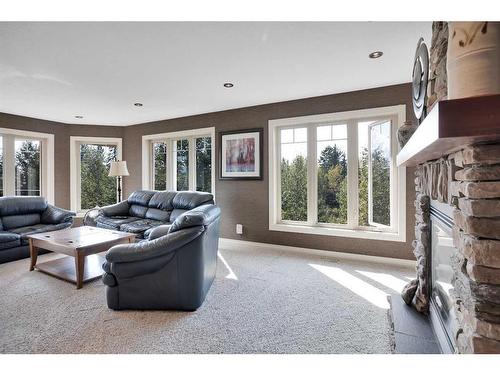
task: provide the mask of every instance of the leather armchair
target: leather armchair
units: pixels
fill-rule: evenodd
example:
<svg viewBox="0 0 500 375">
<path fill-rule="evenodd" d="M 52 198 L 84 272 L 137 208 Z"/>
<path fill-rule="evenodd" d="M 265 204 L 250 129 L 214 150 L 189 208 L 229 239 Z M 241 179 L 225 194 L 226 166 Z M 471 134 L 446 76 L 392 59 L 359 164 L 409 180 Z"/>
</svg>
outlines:
<svg viewBox="0 0 500 375">
<path fill-rule="evenodd" d="M 103 265 L 104 272 L 103 281 L 106 286 L 106 294 L 108 307 L 115 310 L 130 309 L 151 309 L 164 310 L 169 309 L 193 311 L 201 306 L 215 277 L 216 269 L 219 234 L 220 208 L 212 204 L 206 204 L 180 214 L 170 225 L 162 225 L 152 229 L 148 239 L 137 243 L 116 245 L 107 252 L 106 261 Z"/>
</svg>

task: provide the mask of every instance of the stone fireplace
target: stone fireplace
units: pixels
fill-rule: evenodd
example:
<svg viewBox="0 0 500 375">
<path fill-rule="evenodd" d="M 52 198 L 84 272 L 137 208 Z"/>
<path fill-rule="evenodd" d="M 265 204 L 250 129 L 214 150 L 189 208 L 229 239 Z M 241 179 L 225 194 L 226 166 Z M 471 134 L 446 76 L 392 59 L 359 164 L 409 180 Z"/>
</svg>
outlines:
<svg viewBox="0 0 500 375">
<path fill-rule="evenodd" d="M 402 295 L 406 303 L 412 305 L 421 313 L 429 314 L 435 332 L 443 352 L 470 353 L 500 353 L 500 94 L 488 97 L 453 100 L 439 102 L 398 155 L 398 165 L 416 166 L 415 179 L 415 239 L 413 243 L 414 253 L 417 259 L 416 278 L 407 285 Z"/>
</svg>

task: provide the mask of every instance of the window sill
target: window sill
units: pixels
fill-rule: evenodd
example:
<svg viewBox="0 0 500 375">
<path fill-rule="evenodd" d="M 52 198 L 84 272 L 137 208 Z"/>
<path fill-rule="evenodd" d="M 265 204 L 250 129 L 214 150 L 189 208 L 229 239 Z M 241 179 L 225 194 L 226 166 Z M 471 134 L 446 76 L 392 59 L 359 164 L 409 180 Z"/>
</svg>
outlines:
<svg viewBox="0 0 500 375">
<path fill-rule="evenodd" d="M 406 238 L 405 233 L 395 232 L 386 232 L 355 229 L 335 228 L 294 224 L 275 223 L 269 225 L 269 230 L 273 231 L 277 231 L 298 233 L 333 236 L 341 237 L 388 241 L 401 242 L 406 242 Z"/>
</svg>

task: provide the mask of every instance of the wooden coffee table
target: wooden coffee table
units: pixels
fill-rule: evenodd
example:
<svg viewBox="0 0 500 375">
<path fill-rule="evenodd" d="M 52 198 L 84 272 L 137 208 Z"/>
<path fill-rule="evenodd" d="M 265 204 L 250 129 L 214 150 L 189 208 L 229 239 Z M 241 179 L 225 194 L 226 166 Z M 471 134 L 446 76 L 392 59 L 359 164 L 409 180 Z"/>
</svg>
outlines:
<svg viewBox="0 0 500 375">
<path fill-rule="evenodd" d="M 104 259 L 97 254 L 106 251 L 114 245 L 121 243 L 129 243 L 134 241 L 135 235 L 131 233 L 122 232 L 87 226 L 73 228 L 50 232 L 28 235 L 31 259 L 30 272 L 35 269 L 56 277 L 76 284 L 77 289 L 82 288 L 84 282 L 90 281 L 102 276 L 103 271 L 101 267 Z M 37 257 L 39 248 L 67 255 L 62 258 L 37 264 Z"/>
</svg>

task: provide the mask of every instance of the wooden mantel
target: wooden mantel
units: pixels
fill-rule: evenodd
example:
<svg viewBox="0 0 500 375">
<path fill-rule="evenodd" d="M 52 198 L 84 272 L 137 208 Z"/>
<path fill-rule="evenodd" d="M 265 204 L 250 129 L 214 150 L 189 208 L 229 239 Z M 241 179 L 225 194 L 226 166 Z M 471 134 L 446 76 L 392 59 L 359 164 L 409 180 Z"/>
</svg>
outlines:
<svg viewBox="0 0 500 375">
<path fill-rule="evenodd" d="M 500 95 L 484 96 L 450 100 L 445 100 L 438 102 L 406 144 L 397 155 L 397 166 L 414 166 L 430 160 L 434 160 L 454 152 L 467 145 L 474 143 L 487 141 L 500 140 Z"/>
</svg>

